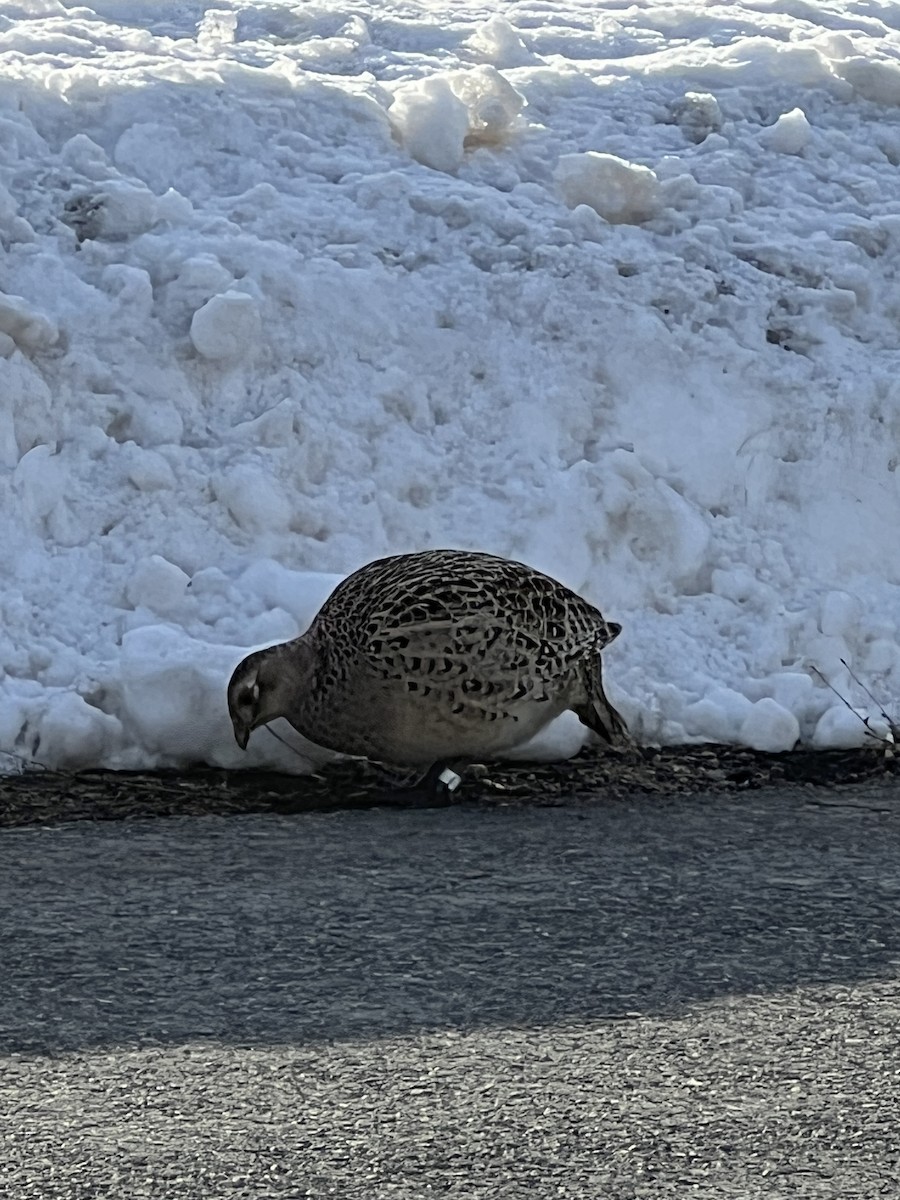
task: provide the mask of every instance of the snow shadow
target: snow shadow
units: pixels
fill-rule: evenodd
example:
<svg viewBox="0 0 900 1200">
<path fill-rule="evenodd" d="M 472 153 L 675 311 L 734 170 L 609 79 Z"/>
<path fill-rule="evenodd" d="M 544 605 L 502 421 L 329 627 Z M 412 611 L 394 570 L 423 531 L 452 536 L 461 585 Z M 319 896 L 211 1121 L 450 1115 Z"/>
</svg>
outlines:
<svg viewBox="0 0 900 1200">
<path fill-rule="evenodd" d="M 552 1026 L 681 1014 L 705 1001 L 891 976 L 900 950 L 896 867 L 900 816 L 886 801 L 853 807 L 849 794 L 765 792 L 737 799 L 643 800 L 555 808 L 376 811 L 293 817 L 195 818 L 21 830 L 0 837 L 0 1047 L 5 1052 L 60 1052 L 115 1045 L 294 1044 L 415 1035 L 428 1030 Z"/>
</svg>

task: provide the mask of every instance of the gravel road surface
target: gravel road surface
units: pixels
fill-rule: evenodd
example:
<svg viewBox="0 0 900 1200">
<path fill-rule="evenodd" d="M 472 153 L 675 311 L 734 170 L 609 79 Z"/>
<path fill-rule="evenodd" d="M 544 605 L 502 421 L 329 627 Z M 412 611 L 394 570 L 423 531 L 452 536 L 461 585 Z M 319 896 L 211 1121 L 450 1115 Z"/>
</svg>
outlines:
<svg viewBox="0 0 900 1200">
<path fill-rule="evenodd" d="M 502 806 L 293 815 L 197 816 L 6 829 L 0 836 L 0 1195 L 6 1200 L 202 1200 L 339 1197 L 343 1200 L 525 1200 L 631 1200 L 638 1197 L 896 1199 L 900 1191 L 900 806 L 893 786 L 840 792 L 765 790 L 742 796 L 601 800 L 550 808 Z"/>
</svg>

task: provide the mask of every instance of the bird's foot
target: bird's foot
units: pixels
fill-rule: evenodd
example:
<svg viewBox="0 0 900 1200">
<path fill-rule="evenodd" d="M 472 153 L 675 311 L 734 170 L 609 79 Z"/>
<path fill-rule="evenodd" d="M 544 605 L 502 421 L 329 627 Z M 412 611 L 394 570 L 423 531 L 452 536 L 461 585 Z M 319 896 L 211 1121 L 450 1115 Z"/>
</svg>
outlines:
<svg viewBox="0 0 900 1200">
<path fill-rule="evenodd" d="M 392 769 L 381 764 L 371 763 L 370 768 L 377 781 L 374 795 L 395 806 L 411 808 L 444 806 L 450 803 L 462 780 L 460 772 L 464 764 L 440 761 L 436 763 L 425 773 Z"/>
</svg>

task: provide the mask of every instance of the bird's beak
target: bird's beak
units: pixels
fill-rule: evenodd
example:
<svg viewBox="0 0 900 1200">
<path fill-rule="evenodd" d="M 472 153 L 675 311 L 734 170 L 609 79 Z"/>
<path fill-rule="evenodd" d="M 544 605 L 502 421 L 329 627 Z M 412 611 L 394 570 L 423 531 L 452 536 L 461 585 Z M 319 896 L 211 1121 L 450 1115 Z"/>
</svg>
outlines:
<svg viewBox="0 0 900 1200">
<path fill-rule="evenodd" d="M 234 736 L 239 746 L 242 750 L 246 750 L 251 730 L 250 726 L 234 718 L 233 723 Z"/>
</svg>

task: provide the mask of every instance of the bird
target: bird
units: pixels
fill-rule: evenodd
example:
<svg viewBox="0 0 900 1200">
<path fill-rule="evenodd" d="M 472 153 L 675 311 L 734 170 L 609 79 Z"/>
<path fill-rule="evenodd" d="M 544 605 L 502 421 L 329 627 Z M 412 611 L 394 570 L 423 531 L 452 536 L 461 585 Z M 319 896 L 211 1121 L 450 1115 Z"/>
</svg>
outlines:
<svg viewBox="0 0 900 1200">
<path fill-rule="evenodd" d="M 630 741 L 626 724 L 604 693 L 599 653 L 621 633 L 621 624 L 606 620 L 595 606 L 554 579 L 522 563 L 482 552 L 436 549 L 382 557 L 356 570 L 335 588 L 302 636 L 250 653 L 234 669 L 226 694 L 235 740 L 245 750 L 252 731 L 282 716 L 306 739 L 332 751 L 426 772 L 433 785 L 454 789 L 466 764 L 486 761 L 527 741 L 565 710 L 570 710 L 609 747 L 622 747 Z"/>
</svg>

